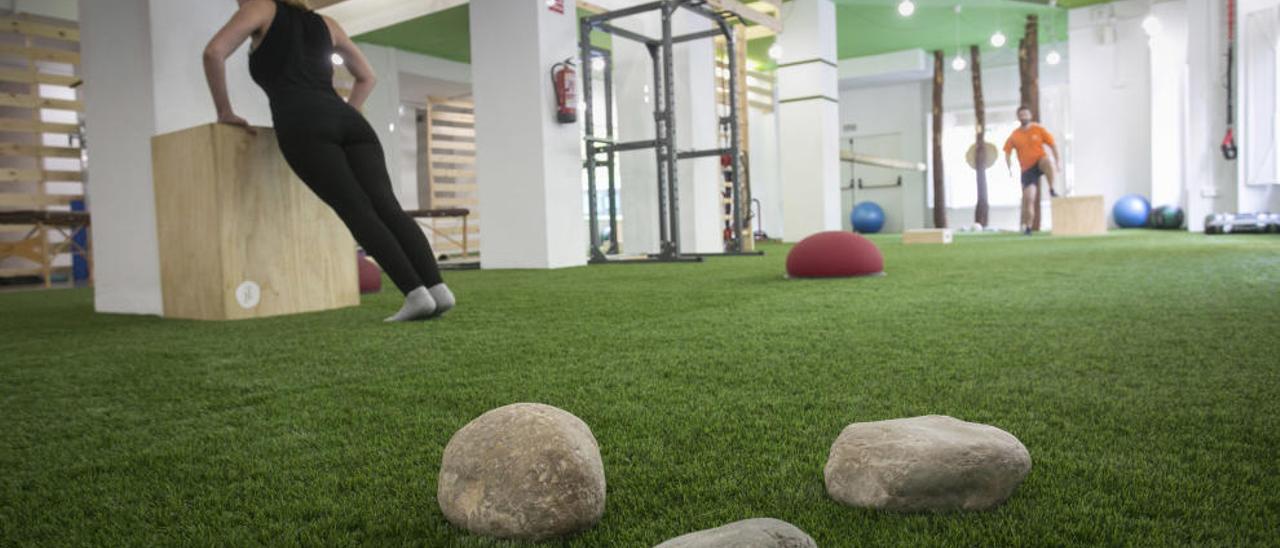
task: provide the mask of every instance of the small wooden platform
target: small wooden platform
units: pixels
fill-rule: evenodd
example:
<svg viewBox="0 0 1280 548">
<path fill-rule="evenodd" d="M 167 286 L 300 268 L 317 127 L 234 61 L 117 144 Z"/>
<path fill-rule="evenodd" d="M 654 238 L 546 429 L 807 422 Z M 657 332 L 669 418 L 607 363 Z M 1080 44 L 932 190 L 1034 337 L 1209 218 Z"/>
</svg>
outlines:
<svg viewBox="0 0 1280 548">
<path fill-rule="evenodd" d="M 902 242 L 907 245 L 916 244 L 951 244 L 954 238 L 952 230 L 948 229 L 911 229 L 905 231 L 902 236 Z"/>
<path fill-rule="evenodd" d="M 1105 234 L 1107 230 L 1106 212 L 1103 195 L 1088 195 L 1086 196 L 1059 197 L 1051 199 L 1052 235 L 1094 235 Z"/>
<path fill-rule="evenodd" d="M 152 152 L 164 317 L 215 320 L 242 319 L 334 309 L 360 305 L 355 243 L 340 219 L 295 176 L 282 157 L 271 128 L 258 128 L 256 136 L 230 125 L 209 124 L 152 138 Z"/>
</svg>

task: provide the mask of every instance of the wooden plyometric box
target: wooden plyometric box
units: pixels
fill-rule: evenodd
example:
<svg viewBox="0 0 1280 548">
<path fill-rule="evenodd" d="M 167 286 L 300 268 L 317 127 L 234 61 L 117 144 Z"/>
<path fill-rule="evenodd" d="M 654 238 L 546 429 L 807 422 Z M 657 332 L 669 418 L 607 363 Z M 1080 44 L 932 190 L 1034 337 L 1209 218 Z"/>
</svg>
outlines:
<svg viewBox="0 0 1280 548">
<path fill-rule="evenodd" d="M 903 244 L 950 244 L 953 240 L 953 232 L 949 229 L 911 229 L 904 231 L 902 237 Z"/>
<path fill-rule="evenodd" d="M 336 215 L 293 174 L 278 150 L 273 130 L 259 127 L 256 135 L 228 125 L 208 124 L 152 138 L 153 170 L 164 317 L 215 320 L 255 318 L 359 305 L 357 265 L 354 240 Z"/>
<path fill-rule="evenodd" d="M 1052 228 L 1052 235 L 1090 235 L 1105 234 L 1107 230 L 1106 212 L 1103 195 L 1087 195 L 1083 196 L 1061 197 L 1053 198 L 1051 202 Z"/>
</svg>

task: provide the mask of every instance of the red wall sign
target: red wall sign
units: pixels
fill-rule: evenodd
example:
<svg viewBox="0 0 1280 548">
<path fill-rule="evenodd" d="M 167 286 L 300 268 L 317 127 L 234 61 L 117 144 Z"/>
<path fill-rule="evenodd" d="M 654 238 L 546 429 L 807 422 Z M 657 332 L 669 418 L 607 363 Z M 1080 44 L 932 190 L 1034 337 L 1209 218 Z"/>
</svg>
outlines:
<svg viewBox="0 0 1280 548">
<path fill-rule="evenodd" d="M 564 0 L 545 0 L 549 10 L 553 12 L 563 14 L 565 9 L 564 6 Z"/>
</svg>

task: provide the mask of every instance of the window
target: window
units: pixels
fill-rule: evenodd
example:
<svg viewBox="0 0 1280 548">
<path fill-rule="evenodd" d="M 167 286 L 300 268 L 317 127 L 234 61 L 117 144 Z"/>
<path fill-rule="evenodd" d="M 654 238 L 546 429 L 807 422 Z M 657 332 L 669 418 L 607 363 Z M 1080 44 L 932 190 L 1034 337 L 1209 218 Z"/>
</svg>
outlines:
<svg viewBox="0 0 1280 548">
<path fill-rule="evenodd" d="M 948 208 L 975 208 L 977 201 L 976 171 L 966 162 L 966 153 L 974 145 L 976 123 L 974 113 L 970 110 L 945 112 L 942 147 L 944 163 L 944 183 L 946 190 L 946 203 Z M 1014 153 L 1012 176 L 1005 167 L 1002 149 L 1006 139 L 1019 125 L 1016 119 L 1016 105 L 987 109 L 986 140 L 997 148 L 998 156 L 995 163 L 987 172 L 988 202 L 990 206 L 1019 206 L 1021 197 L 1020 170 Z M 928 203 L 931 208 L 933 203 L 932 186 L 926 185 L 929 189 Z"/>
</svg>

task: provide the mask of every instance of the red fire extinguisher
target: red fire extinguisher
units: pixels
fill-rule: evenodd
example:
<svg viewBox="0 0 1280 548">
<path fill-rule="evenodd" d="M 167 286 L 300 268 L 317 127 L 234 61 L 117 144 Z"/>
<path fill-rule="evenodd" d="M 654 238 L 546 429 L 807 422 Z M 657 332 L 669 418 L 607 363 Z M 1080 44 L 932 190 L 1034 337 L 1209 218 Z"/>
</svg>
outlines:
<svg viewBox="0 0 1280 548">
<path fill-rule="evenodd" d="M 575 81 L 576 75 L 571 58 L 555 64 L 551 68 L 551 79 L 556 100 L 556 116 L 559 123 L 566 124 L 576 122 L 577 108 L 575 94 Z"/>
</svg>

